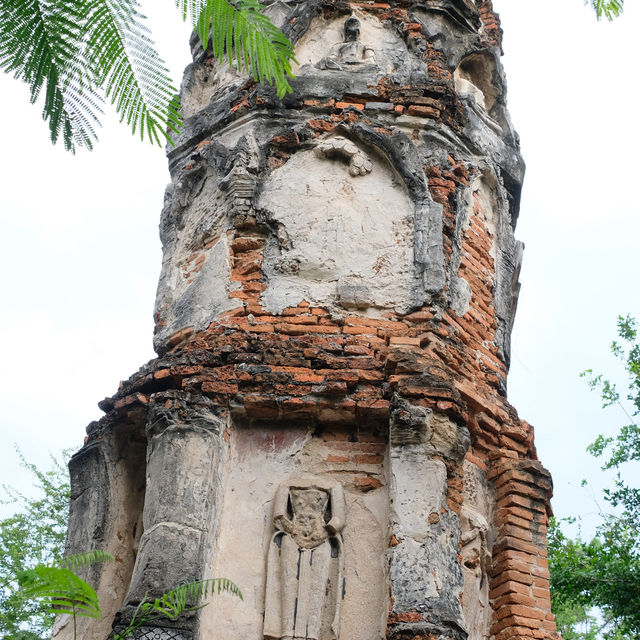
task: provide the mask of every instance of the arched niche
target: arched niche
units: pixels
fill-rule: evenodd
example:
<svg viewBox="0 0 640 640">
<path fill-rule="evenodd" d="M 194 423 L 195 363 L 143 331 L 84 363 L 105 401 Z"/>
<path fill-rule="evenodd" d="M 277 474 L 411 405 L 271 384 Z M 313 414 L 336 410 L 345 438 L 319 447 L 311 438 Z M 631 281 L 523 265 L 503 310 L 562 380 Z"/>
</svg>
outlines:
<svg viewBox="0 0 640 640">
<path fill-rule="evenodd" d="M 414 207 L 404 183 L 382 156 L 360 144 L 341 136 L 332 136 L 319 142 L 316 147 L 295 153 L 283 166 L 273 170 L 266 179 L 257 202 L 258 209 L 274 231 L 266 246 L 263 267 L 268 289 L 263 293 L 263 304 L 269 311 L 277 312 L 304 299 L 318 306 L 347 309 L 393 309 L 403 312 L 408 300 L 415 298 L 411 290 L 416 286 L 414 259 Z"/>
<path fill-rule="evenodd" d="M 462 95 L 471 95 L 475 98 L 476 104 L 485 110 L 488 114 L 493 115 L 494 107 L 503 93 L 502 83 L 498 73 L 494 57 L 486 52 L 476 52 L 463 58 L 454 72 L 454 79 L 457 92 Z"/>
</svg>

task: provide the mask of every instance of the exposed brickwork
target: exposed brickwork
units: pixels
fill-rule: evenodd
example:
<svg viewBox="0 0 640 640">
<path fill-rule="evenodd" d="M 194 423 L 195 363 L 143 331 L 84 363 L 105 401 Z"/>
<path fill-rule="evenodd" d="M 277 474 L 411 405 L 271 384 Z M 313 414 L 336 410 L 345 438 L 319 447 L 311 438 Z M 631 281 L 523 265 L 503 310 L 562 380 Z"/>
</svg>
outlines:
<svg viewBox="0 0 640 640">
<path fill-rule="evenodd" d="M 102 403 L 103 409 L 122 414 L 149 402 L 165 402 L 167 388 L 205 395 L 237 419 L 260 423 L 311 421 L 323 427 L 353 425 L 350 431 L 327 432 L 326 461 L 339 470 L 354 465 L 380 465 L 385 448 L 385 437 L 354 438 L 354 430 L 367 425 L 384 431 L 394 395 L 445 414 L 469 429 L 473 441 L 467 459 L 488 472 L 496 487 L 495 527 L 499 533 L 493 551 L 491 595 L 496 612 L 491 632 L 501 639 L 525 637 L 545 638 L 556 629 L 550 614 L 545 539 L 551 485 L 547 475 L 536 460 L 532 428 L 520 418 L 499 391 L 499 382 L 507 374 L 493 341 L 496 325 L 489 282 L 492 275 L 491 240 L 480 205 L 476 205 L 464 237 L 460 270 L 473 289 L 469 312 L 460 318 L 450 309 L 438 320 L 430 307 L 404 316 L 389 314 L 384 319 L 349 316 L 335 321 L 324 309 L 312 307 L 304 300 L 276 315 L 268 314 L 260 305 L 260 294 L 265 288 L 261 267 L 265 235 L 254 221 L 243 219 L 243 228 L 230 237 L 231 280 L 240 286 L 230 294 L 244 305 L 199 333 L 184 329 L 168 343 L 174 347 L 123 384 L 115 397 Z M 469 185 L 463 168 L 450 159 L 451 169 L 429 168 L 429 185 L 434 198 L 445 207 L 445 235 L 449 240 L 454 220 L 449 210 L 457 187 Z M 457 513 L 462 505 L 462 468 L 444 459 L 448 472 L 447 506 Z M 381 476 L 373 470 L 353 480 L 364 491 L 381 486 Z M 389 619 L 391 625 L 420 614 L 408 612 Z"/>
<path fill-rule="evenodd" d="M 502 52 L 502 46 L 503 32 L 500 23 L 499 15 L 493 10 L 492 1 L 490 0 L 482 0 L 478 3 L 480 16 L 482 22 L 484 33 L 490 44 L 498 47 Z"/>
<path fill-rule="evenodd" d="M 460 272 L 473 288 L 469 311 L 461 318 L 449 309 L 437 319 L 437 309 L 425 308 L 404 316 L 387 313 L 384 319 L 351 315 L 339 320 L 303 300 L 275 316 L 264 311 L 259 296 L 266 287 L 261 270 L 265 234 L 254 220 L 243 218 L 242 227 L 230 236 L 231 280 L 240 287 L 230 294 L 243 304 L 200 333 L 185 329 L 168 342 L 173 348 L 123 384 L 114 398 L 103 402 L 101 408 L 122 414 L 149 402 L 165 402 L 167 388 L 202 394 L 239 420 L 261 423 L 311 421 L 324 428 L 352 426 L 350 431 L 327 431 L 326 461 L 338 470 L 371 464 L 371 474 L 358 474 L 353 481 L 364 492 L 381 486 L 382 478 L 377 470 L 386 447 L 384 436 L 355 437 L 356 430 L 368 425 L 383 434 L 388 422 L 390 406 L 396 396 L 447 415 L 469 429 L 473 440 L 466 459 L 482 469 L 488 469 L 496 490 L 495 526 L 498 533 L 493 552 L 491 596 L 495 610 L 492 631 L 498 639 L 551 637 L 556 628 L 550 613 L 545 545 L 548 508 L 551 486 L 548 475 L 537 461 L 531 426 L 521 420 L 498 390 L 508 371 L 493 342 L 496 327 L 490 283 L 494 268 L 490 253 L 491 239 L 482 208 L 477 202 L 463 240 Z M 457 188 L 469 185 L 464 168 L 450 158 L 450 169 L 428 169 L 430 193 L 445 208 L 445 238 L 450 241 L 455 219 L 450 209 Z M 461 511 L 463 469 L 444 459 L 448 473 L 447 505 L 455 512 Z M 390 626 L 422 614 L 407 612 L 389 617 Z"/>
<path fill-rule="evenodd" d="M 188 335 L 169 352 L 122 385 L 114 400 L 103 402 L 103 408 L 121 413 L 149 402 L 165 402 L 167 387 L 205 395 L 242 421 L 269 422 L 310 420 L 320 425 L 353 425 L 350 432 L 339 432 L 327 437 L 326 461 L 341 470 L 353 465 L 379 465 L 386 446 L 382 437 L 348 440 L 364 424 L 384 430 L 394 394 L 442 413 L 469 428 L 473 443 L 467 459 L 488 472 L 495 484 L 497 503 L 494 522 L 498 535 L 493 551 L 491 594 L 496 612 L 492 631 L 498 638 L 545 637 L 556 629 L 550 615 L 545 542 L 550 482 L 536 459 L 532 430 L 497 391 L 496 376 L 506 376 L 506 368 L 490 345 L 494 323 L 485 283 L 480 262 L 464 262 L 465 277 L 477 283 L 472 300 L 477 304 L 476 317 L 458 318 L 451 312 L 436 320 L 428 308 L 403 317 L 391 316 L 381 320 L 348 315 L 343 321 L 334 321 L 323 309 L 311 307 L 304 301 L 278 315 L 267 314 L 260 305 L 262 236 L 236 236 L 231 243 L 234 261 L 233 278 L 242 284 L 236 295 L 245 305 L 211 326 L 206 332 Z M 459 513 L 462 502 L 462 468 L 445 461 L 448 469 L 448 507 Z M 485 245 L 484 259 L 488 262 L 487 231 L 481 223 L 472 221 L 464 241 L 471 247 Z M 364 491 L 380 486 L 380 476 L 375 473 L 353 479 Z M 390 617 L 389 625 L 400 621 Z"/>
</svg>

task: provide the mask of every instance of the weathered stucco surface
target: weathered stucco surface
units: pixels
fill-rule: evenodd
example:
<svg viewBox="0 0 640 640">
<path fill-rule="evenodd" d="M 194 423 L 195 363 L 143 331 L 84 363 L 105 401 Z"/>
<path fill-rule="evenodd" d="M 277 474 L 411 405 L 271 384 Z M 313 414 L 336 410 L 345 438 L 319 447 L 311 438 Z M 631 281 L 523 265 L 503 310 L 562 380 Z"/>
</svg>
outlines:
<svg viewBox="0 0 640 640">
<path fill-rule="evenodd" d="M 364 175 L 354 178 L 348 171 L 348 159 L 318 158 L 317 149 L 297 153 L 282 167 L 274 170 L 266 181 L 257 203 L 267 219 L 277 227 L 277 235 L 266 244 L 263 268 L 268 286 L 262 297 L 265 309 L 270 312 L 278 313 L 304 299 L 315 305 L 333 309 L 368 308 L 407 310 L 411 307 L 411 292 L 415 280 L 413 264 L 413 209 L 402 185 L 392 174 L 389 168 L 376 159 L 370 159 L 372 168 Z M 356 144 L 346 141 L 349 147 L 357 149 Z"/>
<path fill-rule="evenodd" d="M 117 555 L 117 563 L 90 571 L 105 605 L 104 620 L 83 622 L 81 637 L 102 640 L 129 620 L 145 593 L 154 596 L 188 580 L 224 575 L 239 584 L 245 599 L 217 596 L 211 605 L 188 616 L 142 628 L 135 637 L 191 640 L 301 638 L 308 640 L 500 640 L 557 638 L 550 604 L 545 542 L 552 482 L 536 456 L 532 430 L 506 398 L 511 328 L 517 304 L 522 245 L 514 238 L 524 166 L 506 107 L 499 22 L 488 0 L 426 0 L 422 4 L 306 1 L 268 4 L 268 12 L 294 42 L 300 66 L 290 94 L 283 98 L 212 59 L 195 40 L 181 91 L 186 125 L 168 154 L 171 173 L 160 224 L 163 258 L 155 311 L 155 358 L 99 404 L 106 416 L 89 426 L 87 444 L 73 459 L 69 550 L 101 547 Z M 62 619 L 56 638 L 69 638 L 70 628 Z"/>
</svg>

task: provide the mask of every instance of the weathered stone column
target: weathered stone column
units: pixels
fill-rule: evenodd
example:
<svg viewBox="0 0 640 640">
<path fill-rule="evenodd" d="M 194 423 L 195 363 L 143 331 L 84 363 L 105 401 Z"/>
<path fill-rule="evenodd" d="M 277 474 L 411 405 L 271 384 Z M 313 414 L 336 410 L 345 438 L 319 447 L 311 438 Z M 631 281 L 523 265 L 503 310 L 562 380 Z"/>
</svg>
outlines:
<svg viewBox="0 0 640 640">
<path fill-rule="evenodd" d="M 130 546 L 135 566 L 113 592 L 118 603 L 105 626 L 122 624 L 145 592 L 156 593 L 187 580 L 223 576 L 238 582 L 245 599 L 216 600 L 193 617 L 145 629 L 142 637 L 256 640 L 303 638 L 316 640 L 554 638 L 545 560 L 551 482 L 536 456 L 531 426 L 520 419 L 505 397 L 511 330 L 517 302 L 522 245 L 514 239 L 524 167 L 506 106 L 499 23 L 488 0 L 426 0 L 420 3 L 307 1 L 269 4 L 267 11 L 294 42 L 299 63 L 292 93 L 279 100 L 274 92 L 217 63 L 195 42 L 181 91 L 185 127 L 169 154 L 171 177 L 159 226 L 164 252 L 156 305 L 155 347 L 158 355 L 101 404 L 107 415 L 91 429 L 86 451 L 128 424 L 146 424 L 147 467 L 142 540 Z M 105 516 L 108 528 L 122 507 L 110 495 Z M 119 550 L 113 539 L 95 535 L 95 542 Z M 74 524 L 71 542 L 87 538 Z"/>
<path fill-rule="evenodd" d="M 135 565 L 124 607 L 117 622 L 126 622 L 137 604 L 145 597 L 154 598 L 182 584 L 202 579 L 205 559 L 204 541 L 208 533 L 215 531 L 220 483 L 219 473 L 221 465 L 221 434 L 224 424 L 206 399 L 184 394 L 177 396 L 166 394 L 161 398 L 157 396 L 149 408 L 146 432 L 148 441 L 147 451 L 146 492 L 143 516 L 144 532 L 141 537 Z M 193 615 L 173 622 L 166 621 L 162 629 L 171 629 L 170 637 L 192 639 L 196 620 Z M 154 626 L 140 628 L 135 637 L 152 637 L 160 631 Z"/>
<path fill-rule="evenodd" d="M 390 556 L 390 586 L 393 597 L 388 623 L 391 638 L 428 637 L 430 633 L 446 639 L 464 640 L 467 636 L 460 594 L 464 587 L 463 575 L 458 558 L 460 547 L 459 523 L 455 510 L 450 509 L 447 500 L 449 470 L 460 465 L 469 446 L 469 434 L 465 427 L 456 425 L 448 416 L 399 400 L 392 412 L 390 430 L 391 517 L 392 533 Z"/>
<path fill-rule="evenodd" d="M 144 428 L 145 412 L 139 408 L 132 408 L 127 415 L 113 415 L 101 424 L 93 423 L 88 427 L 88 443 L 70 460 L 71 494 L 70 517 L 67 541 L 67 554 L 82 553 L 95 549 L 107 550 L 117 558 L 116 562 L 88 567 L 80 572 L 82 578 L 89 581 L 100 594 L 100 603 L 104 616 L 100 619 L 81 618 L 77 620 L 79 637 L 108 637 L 112 620 L 122 603 L 122 597 L 130 582 L 142 530 L 142 513 L 145 497 L 145 448 Z M 73 623 L 67 615 L 57 619 L 53 635 L 57 638 L 73 639 Z"/>
</svg>

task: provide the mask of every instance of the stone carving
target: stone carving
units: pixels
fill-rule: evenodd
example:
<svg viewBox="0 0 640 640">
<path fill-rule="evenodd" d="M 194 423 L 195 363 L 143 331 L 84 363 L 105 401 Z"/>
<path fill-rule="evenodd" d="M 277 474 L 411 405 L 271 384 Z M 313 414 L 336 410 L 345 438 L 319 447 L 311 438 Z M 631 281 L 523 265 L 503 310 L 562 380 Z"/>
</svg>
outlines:
<svg viewBox="0 0 640 640">
<path fill-rule="evenodd" d="M 376 58 L 373 48 L 359 40 L 360 32 L 360 21 L 354 16 L 352 16 L 344 22 L 344 41 L 336 44 L 332 47 L 329 55 L 321 59 L 315 66 L 320 69 L 327 70 L 336 70 L 340 71 L 351 70 L 362 70 L 371 68 L 375 66 Z"/>
<path fill-rule="evenodd" d="M 313 476 L 300 476 L 281 485 L 276 494 L 273 507 L 273 522 L 276 532 L 272 537 L 269 549 L 265 604 L 264 638 L 284 640 L 337 640 L 339 632 L 340 605 L 344 594 L 342 540 L 341 532 L 345 523 L 345 505 L 343 489 L 337 482 Z"/>
<path fill-rule="evenodd" d="M 489 572 L 491 564 L 491 553 L 488 542 L 489 525 L 484 516 L 468 506 L 463 504 L 460 516 L 461 526 L 461 551 L 464 580 L 463 606 L 466 624 L 470 639 L 483 638 L 488 630 L 491 610 L 489 604 Z"/>
<path fill-rule="evenodd" d="M 320 143 L 315 149 L 315 153 L 318 157 L 323 158 L 341 157 L 349 163 L 349 172 L 353 177 L 358 176 L 365 175 L 371 172 L 373 166 L 371 161 L 367 155 L 358 149 L 354 143 L 344 137 L 338 136 Z"/>
<path fill-rule="evenodd" d="M 491 560 L 491 554 L 488 548 L 487 539 L 488 524 L 483 516 L 463 505 L 461 516 L 461 526 L 463 531 L 461 540 L 462 546 L 462 554 L 464 566 L 472 570 L 479 583 L 480 589 L 486 581 Z"/>
<path fill-rule="evenodd" d="M 220 189 L 227 192 L 231 207 L 232 213 L 236 215 L 247 212 L 250 208 L 257 181 L 256 175 L 260 165 L 260 150 L 254 135 L 247 134 L 238 142 L 234 159 L 229 171 L 219 182 Z"/>
</svg>

